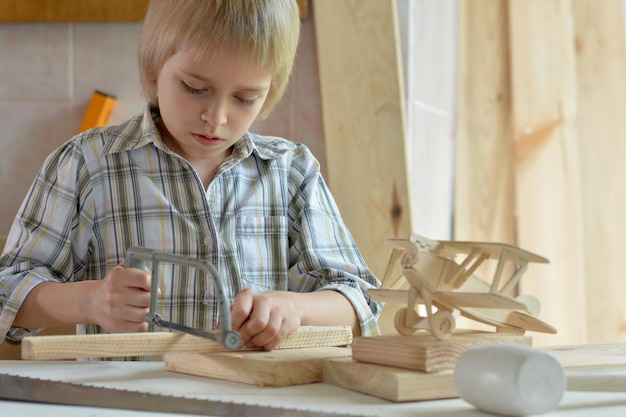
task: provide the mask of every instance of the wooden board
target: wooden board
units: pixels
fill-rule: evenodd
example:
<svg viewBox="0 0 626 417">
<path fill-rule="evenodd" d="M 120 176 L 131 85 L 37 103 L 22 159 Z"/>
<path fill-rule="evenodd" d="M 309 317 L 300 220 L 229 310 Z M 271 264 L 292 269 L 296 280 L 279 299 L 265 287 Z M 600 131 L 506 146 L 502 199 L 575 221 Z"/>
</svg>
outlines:
<svg viewBox="0 0 626 417">
<path fill-rule="evenodd" d="M 279 387 L 322 382 L 323 376 L 324 360 L 332 358 L 350 357 L 351 353 L 350 349 L 345 347 L 316 347 L 308 348 L 276 350 L 271 352 L 258 351 L 250 352 L 233 352 L 211 353 L 184 352 L 165 354 L 165 369 L 169 371 L 211 378 L 269 387 Z"/>
<path fill-rule="evenodd" d="M 378 277 L 383 275 L 391 251 L 387 244 L 387 238 L 408 236 L 411 229 L 405 146 L 405 108 L 400 47 L 395 0 L 314 0 L 311 6 L 315 30 L 320 82 L 320 90 L 327 168 L 327 181 L 344 219 L 370 268 Z"/>
<path fill-rule="evenodd" d="M 626 343 L 615 343 L 611 344 L 594 344 L 548 346 L 543 349 L 554 355 L 566 369 L 605 366 L 626 366 Z"/>
<path fill-rule="evenodd" d="M 47 360 L 89 358 L 99 358 L 152 355 L 159 355 L 171 352 L 191 351 L 200 352 L 218 352 L 226 350 L 223 346 L 211 340 L 181 333 L 163 332 L 148 333 L 110 334 L 61 336 L 37 336 L 24 338 L 22 342 L 22 358 L 32 360 Z M 290 336 L 282 341 L 277 349 L 308 347 L 338 346 L 349 345 L 352 341 L 352 332 L 350 326 L 302 326 Z"/>
<path fill-rule="evenodd" d="M 446 371 L 435 373 L 418 372 L 404 369 L 358 362 L 348 358 L 334 359 L 325 361 L 323 379 L 325 383 L 331 384 L 355 391 L 393 401 L 412 401 L 429 400 L 458 397 L 454 384 L 452 371 Z"/>
<path fill-rule="evenodd" d="M 532 339 L 528 336 L 500 333 L 478 332 L 456 333 L 449 340 L 442 341 L 438 340 L 428 333 L 423 333 L 410 336 L 396 335 L 388 335 L 376 337 L 358 337 L 354 339 L 352 346 L 352 355 L 353 359 L 360 362 L 377 364 L 431 373 L 444 371 L 453 369 L 459 356 L 467 349 L 479 345 L 495 343 L 515 343 L 527 345 L 532 345 Z"/>
</svg>

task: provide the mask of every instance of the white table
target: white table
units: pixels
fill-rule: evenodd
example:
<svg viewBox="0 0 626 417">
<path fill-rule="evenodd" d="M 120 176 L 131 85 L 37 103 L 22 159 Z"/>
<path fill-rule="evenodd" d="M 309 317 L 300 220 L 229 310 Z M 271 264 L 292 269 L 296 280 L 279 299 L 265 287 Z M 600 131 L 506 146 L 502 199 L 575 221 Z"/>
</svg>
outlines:
<svg viewBox="0 0 626 417">
<path fill-rule="evenodd" d="M 168 372 L 161 362 L 69 362 L 0 361 L 0 372 L 4 373 L 104 387 L 213 400 L 340 413 L 354 415 L 394 417 L 439 416 L 485 417 L 494 415 L 481 412 L 459 399 L 403 403 L 394 403 L 327 384 L 321 383 L 281 388 L 265 388 Z M 559 409 L 543 416 L 616 417 L 626 417 L 626 393 L 598 393 L 566 392 Z M 147 413 L 112 409 L 52 405 L 5 401 L 0 401 L 0 416 L 93 417 L 146 417 Z M 173 416 L 173 414 L 150 413 L 157 416 Z"/>
</svg>

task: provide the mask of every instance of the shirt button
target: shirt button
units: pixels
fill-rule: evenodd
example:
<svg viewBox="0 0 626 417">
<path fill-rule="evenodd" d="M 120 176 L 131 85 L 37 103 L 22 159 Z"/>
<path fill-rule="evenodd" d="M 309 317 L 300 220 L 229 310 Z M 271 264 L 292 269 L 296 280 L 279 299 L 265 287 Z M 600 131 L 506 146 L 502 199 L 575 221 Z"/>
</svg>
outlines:
<svg viewBox="0 0 626 417">
<path fill-rule="evenodd" d="M 213 240 L 209 238 L 208 238 L 204 240 L 204 243 L 209 249 L 212 248 L 213 244 Z"/>
</svg>

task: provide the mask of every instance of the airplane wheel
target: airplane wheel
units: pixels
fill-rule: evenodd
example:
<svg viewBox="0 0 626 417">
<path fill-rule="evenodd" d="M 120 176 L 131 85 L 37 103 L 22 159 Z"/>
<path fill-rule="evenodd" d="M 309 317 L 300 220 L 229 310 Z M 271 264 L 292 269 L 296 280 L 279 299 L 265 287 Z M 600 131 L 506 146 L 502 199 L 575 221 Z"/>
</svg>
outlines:
<svg viewBox="0 0 626 417">
<path fill-rule="evenodd" d="M 429 323 L 430 331 L 437 339 L 441 340 L 445 340 L 449 338 L 455 329 L 455 320 L 451 313 L 447 311 L 439 311 L 431 317 Z"/>
<path fill-rule="evenodd" d="M 396 312 L 394 319 L 394 325 L 396 330 L 401 334 L 407 336 L 414 334 L 417 330 L 406 325 L 406 316 L 408 309 L 406 308 L 402 308 Z"/>
</svg>

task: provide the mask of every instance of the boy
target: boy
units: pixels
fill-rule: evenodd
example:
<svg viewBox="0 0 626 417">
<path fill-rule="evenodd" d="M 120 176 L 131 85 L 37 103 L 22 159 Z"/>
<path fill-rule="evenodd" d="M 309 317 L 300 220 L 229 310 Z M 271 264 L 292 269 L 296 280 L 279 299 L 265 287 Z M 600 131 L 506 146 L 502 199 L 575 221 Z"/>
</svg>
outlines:
<svg viewBox="0 0 626 417">
<path fill-rule="evenodd" d="M 152 0 L 146 15 L 139 50 L 140 76 L 148 102 L 145 112 L 120 125 L 89 130 L 67 142 L 48 157 L 15 218 L 0 264 L 0 338 L 19 339 L 45 326 L 78 323 L 80 333 L 147 331 L 151 273 L 123 266 L 126 249 L 141 246 L 189 257 L 206 259 L 215 265 L 230 294 L 232 328 L 240 332 L 244 344 L 271 350 L 301 325 L 351 325 L 357 334 L 375 334 L 380 305 L 368 297 L 366 289 L 380 285 L 365 264 L 341 218 L 319 171 L 318 163 L 306 147 L 278 138 L 260 136 L 247 132 L 256 117 L 266 117 L 285 89 L 297 48 L 299 29 L 298 10 L 294 0 Z M 163 267 L 160 275 L 159 312 L 165 320 L 203 329 L 218 326 L 218 303 L 208 278 L 180 266 Z"/>
</svg>

